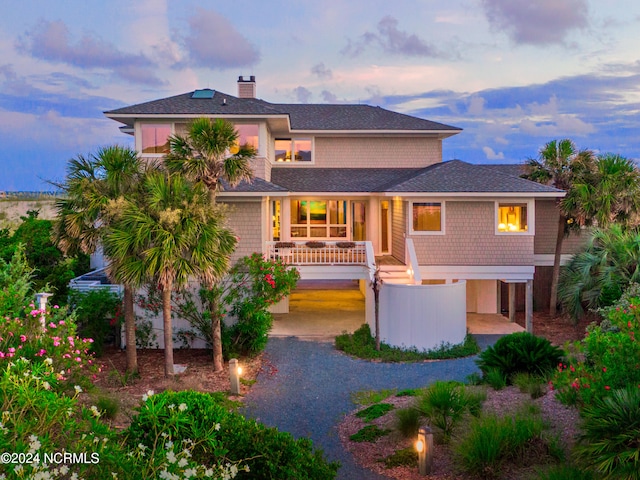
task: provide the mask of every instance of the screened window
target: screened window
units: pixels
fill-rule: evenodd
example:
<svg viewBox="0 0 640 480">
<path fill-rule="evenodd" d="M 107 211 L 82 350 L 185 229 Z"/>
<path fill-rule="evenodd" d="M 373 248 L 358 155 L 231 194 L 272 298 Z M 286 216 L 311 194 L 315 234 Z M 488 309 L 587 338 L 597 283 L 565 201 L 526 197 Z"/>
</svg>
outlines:
<svg viewBox="0 0 640 480">
<path fill-rule="evenodd" d="M 338 200 L 291 200 L 290 208 L 291 214 L 291 237 L 296 238 L 347 238 L 347 202 Z"/>
<path fill-rule="evenodd" d="M 275 158 L 277 162 L 308 162 L 312 161 L 312 143 L 311 139 L 295 138 L 279 138 L 275 140 Z"/>
<path fill-rule="evenodd" d="M 498 209 L 498 224 L 497 228 L 498 232 L 509 233 L 519 233 L 528 232 L 527 204 L 506 204 L 500 203 Z"/>
<path fill-rule="evenodd" d="M 144 124 L 141 126 L 142 140 L 142 154 L 165 154 L 169 152 L 169 144 L 168 139 L 171 134 L 171 125 L 167 124 Z"/>
<path fill-rule="evenodd" d="M 415 232 L 442 232 L 442 203 L 438 202 L 412 202 L 412 230 Z"/>
</svg>

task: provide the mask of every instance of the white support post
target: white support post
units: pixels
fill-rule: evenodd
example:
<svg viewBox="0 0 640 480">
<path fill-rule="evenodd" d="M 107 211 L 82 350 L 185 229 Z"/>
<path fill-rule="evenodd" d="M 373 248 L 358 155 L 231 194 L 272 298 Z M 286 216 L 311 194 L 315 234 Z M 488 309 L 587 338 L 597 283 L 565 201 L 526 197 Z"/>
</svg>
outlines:
<svg viewBox="0 0 640 480">
<path fill-rule="evenodd" d="M 230 391 L 232 395 L 240 395 L 240 381 L 241 367 L 238 366 L 238 360 L 234 358 L 229 360 L 230 385 L 231 383 Z"/>
</svg>

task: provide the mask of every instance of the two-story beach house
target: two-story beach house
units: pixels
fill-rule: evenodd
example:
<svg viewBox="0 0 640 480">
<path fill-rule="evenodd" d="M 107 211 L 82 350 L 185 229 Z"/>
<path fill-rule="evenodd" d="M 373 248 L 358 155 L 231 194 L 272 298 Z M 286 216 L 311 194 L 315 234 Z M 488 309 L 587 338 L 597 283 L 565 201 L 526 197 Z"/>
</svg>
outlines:
<svg viewBox="0 0 640 480">
<path fill-rule="evenodd" d="M 256 252 L 279 257 L 299 267 L 303 279 L 361 279 L 363 293 L 371 298 L 368 281 L 376 266 L 380 267 L 383 284 L 380 301 L 381 337 L 392 344 L 430 348 L 444 341 L 458 344 L 466 334 L 466 312 L 499 313 L 507 291 L 510 317 L 514 318 L 516 284 L 524 285 L 527 320 L 531 321 L 537 268 L 551 265 L 557 225 L 556 200 L 565 192 L 520 178 L 517 165 L 490 166 L 442 160 L 442 142 L 462 129 L 368 105 L 272 103 L 256 98 L 256 83 L 253 77 L 239 77 L 237 96 L 205 89 L 104 112 L 107 117 L 123 124 L 121 130 L 135 137 L 135 147 L 144 158 L 159 158 L 167 151 L 169 134 L 184 133 L 190 120 L 200 117 L 223 118 L 234 123 L 242 143 L 249 143 L 258 151 L 253 163 L 255 181 L 224 190 L 218 198 L 233 206 L 230 224 L 240 238 L 236 257 Z M 372 321 L 372 299 L 367 298 L 367 321 Z"/>
</svg>

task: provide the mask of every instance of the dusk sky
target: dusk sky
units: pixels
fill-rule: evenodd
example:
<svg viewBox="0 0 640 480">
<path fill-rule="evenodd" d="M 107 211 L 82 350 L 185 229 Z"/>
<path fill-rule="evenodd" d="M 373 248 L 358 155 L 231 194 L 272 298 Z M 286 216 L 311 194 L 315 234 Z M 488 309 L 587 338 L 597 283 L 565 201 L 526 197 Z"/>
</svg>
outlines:
<svg viewBox="0 0 640 480">
<path fill-rule="evenodd" d="M 0 35 L 0 190 L 52 190 L 44 180 L 62 180 L 68 159 L 112 143 L 132 144 L 132 137 L 119 133 L 119 124 L 102 116 L 105 110 L 187 92 L 199 88 L 212 88 L 236 96 L 238 75 L 256 75 L 258 97 L 270 102 L 335 103 L 366 103 L 463 128 L 463 132 L 444 141 L 444 160 L 455 158 L 475 163 L 515 163 L 536 155 L 541 145 L 554 138 L 571 137 L 579 147 L 640 159 L 640 2 L 629 0 L 485 0 L 413 1 L 343 0 L 303 1 L 223 0 L 113 0 L 106 2 L 79 0 L 1 0 Z"/>
</svg>

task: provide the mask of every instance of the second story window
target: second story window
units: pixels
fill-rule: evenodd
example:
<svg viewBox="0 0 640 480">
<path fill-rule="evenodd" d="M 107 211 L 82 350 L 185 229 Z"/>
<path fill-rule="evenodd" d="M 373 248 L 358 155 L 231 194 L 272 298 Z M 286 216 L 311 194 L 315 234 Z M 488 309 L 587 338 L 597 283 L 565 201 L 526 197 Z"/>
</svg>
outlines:
<svg viewBox="0 0 640 480">
<path fill-rule="evenodd" d="M 312 162 L 312 140 L 303 138 L 277 138 L 275 141 L 275 158 L 276 162 Z"/>
<path fill-rule="evenodd" d="M 169 152 L 169 146 L 168 139 L 172 132 L 171 125 L 169 124 L 143 124 L 141 127 L 141 152 L 144 154 L 165 154 Z"/>
<path fill-rule="evenodd" d="M 259 147 L 259 126 L 256 124 L 236 124 L 235 126 L 238 136 L 237 145 L 247 145 L 253 147 L 257 151 Z"/>
<path fill-rule="evenodd" d="M 523 233 L 528 232 L 528 225 L 527 204 L 521 204 L 517 203 L 511 204 L 500 203 L 498 206 L 498 221 L 497 230 L 501 233 Z"/>
</svg>

